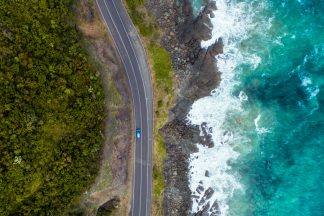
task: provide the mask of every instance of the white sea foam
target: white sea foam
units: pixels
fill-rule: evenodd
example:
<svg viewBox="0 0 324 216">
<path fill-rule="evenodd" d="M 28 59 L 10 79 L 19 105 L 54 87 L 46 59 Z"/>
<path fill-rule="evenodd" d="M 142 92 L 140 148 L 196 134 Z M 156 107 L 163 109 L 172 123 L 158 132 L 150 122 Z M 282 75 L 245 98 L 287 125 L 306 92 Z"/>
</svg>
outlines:
<svg viewBox="0 0 324 216">
<path fill-rule="evenodd" d="M 213 44 L 218 38 L 228 39 L 231 40 L 242 41 L 247 35 L 246 29 L 252 27 L 251 16 L 253 13 L 251 7 L 247 7 L 247 4 L 242 2 L 233 4 L 229 1 L 225 0 L 215 0 L 218 9 L 214 12 L 215 16 L 211 20 L 213 25 L 212 36 L 210 40 L 201 42 L 201 47 L 206 48 Z"/>
<path fill-rule="evenodd" d="M 190 187 L 193 194 L 197 198 L 193 198 L 193 202 L 192 213 L 196 212 L 200 210 L 205 206 L 200 203 L 206 190 L 210 187 L 215 191 L 210 199 L 204 202 L 209 202 L 210 206 L 216 201 L 218 204 L 222 216 L 228 215 L 229 210 L 228 201 L 233 195 L 234 191 L 244 189 L 234 173 L 231 172 L 231 168 L 228 164 L 229 161 L 237 159 L 239 153 L 233 149 L 244 141 L 238 130 L 226 126 L 227 119 L 231 113 L 235 113 L 243 112 L 241 104 L 248 100 L 248 97 L 242 90 L 237 97 L 233 95 L 233 90 L 239 83 L 237 79 L 238 68 L 242 63 L 249 64 L 252 69 L 256 69 L 261 61 L 260 57 L 254 54 L 243 53 L 239 49 L 240 43 L 249 36 L 249 31 L 255 27 L 252 22 L 253 14 L 251 4 L 242 2 L 238 3 L 225 0 L 215 0 L 218 9 L 214 11 L 215 17 L 210 19 L 213 25 L 211 40 L 201 42 L 201 47 L 206 48 L 211 45 L 221 37 L 224 45 L 224 53 L 216 56 L 217 66 L 221 73 L 221 82 L 218 88 L 212 91 L 210 96 L 200 99 L 193 104 L 188 116 L 189 124 L 200 125 L 204 122 L 212 129 L 211 133 L 214 144 L 214 148 L 209 148 L 198 145 L 199 151 L 191 155 L 190 162 Z M 205 191 L 198 193 L 196 190 L 201 184 Z M 209 173 L 209 176 L 205 176 L 206 169 Z M 255 125 L 258 124 L 259 118 Z"/>
<path fill-rule="evenodd" d="M 299 79 L 301 79 L 302 85 L 305 88 L 308 95 L 308 99 L 310 100 L 314 98 L 318 95 L 319 91 L 320 91 L 318 86 L 314 85 L 313 86 L 313 81 L 311 80 L 312 79 L 306 76 L 303 76 Z"/>
<path fill-rule="evenodd" d="M 320 63 L 319 60 L 323 60 L 324 54 L 324 45 L 323 47 L 319 46 L 315 46 L 313 51 L 309 54 L 305 55 L 305 56 L 302 63 L 295 68 L 292 72 L 292 74 L 297 73 L 298 76 L 301 82 L 301 86 L 304 90 L 307 96 L 307 104 L 303 101 L 298 101 L 298 106 L 304 109 L 310 110 L 309 111 L 309 115 L 311 115 L 316 111 L 319 109 L 319 103 L 317 97 L 320 91 L 320 83 L 314 82 L 313 79 L 312 75 L 307 72 L 307 64 L 312 63 L 315 67 L 319 65 L 322 61 Z M 322 47 L 322 53 L 320 50 Z"/>
<path fill-rule="evenodd" d="M 248 97 L 244 91 L 240 91 L 239 96 L 240 101 L 247 101 L 248 99 Z"/>
<path fill-rule="evenodd" d="M 264 127 L 259 127 L 259 122 L 261 117 L 260 113 L 254 120 L 255 127 L 258 134 L 260 134 L 269 133 L 270 131 L 270 130 Z"/>
<path fill-rule="evenodd" d="M 308 96 L 308 100 L 312 100 L 314 99 L 316 103 L 316 108 L 318 105 L 318 103 L 316 98 L 318 94 L 320 91 L 319 85 L 313 82 L 312 77 L 307 72 L 306 65 L 310 62 L 315 65 L 315 67 L 321 64 L 324 58 L 323 59 L 324 53 L 324 46 L 316 46 L 313 51 L 309 54 L 305 55 L 304 60 L 303 58 L 303 63 L 296 68 L 297 69 L 292 72 L 297 72 L 300 80 L 301 81 L 301 85 L 306 91 Z"/>
<path fill-rule="evenodd" d="M 302 85 L 306 87 L 307 86 L 312 84 L 312 80 L 308 77 L 307 78 L 306 76 L 301 78 L 302 80 Z"/>
</svg>

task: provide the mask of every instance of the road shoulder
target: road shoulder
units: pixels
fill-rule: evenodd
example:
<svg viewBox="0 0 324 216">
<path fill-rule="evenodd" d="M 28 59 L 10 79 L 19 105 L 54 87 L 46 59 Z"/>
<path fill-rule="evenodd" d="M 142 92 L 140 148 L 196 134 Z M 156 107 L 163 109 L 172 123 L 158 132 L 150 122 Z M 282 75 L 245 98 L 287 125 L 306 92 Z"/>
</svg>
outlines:
<svg viewBox="0 0 324 216">
<path fill-rule="evenodd" d="M 166 150 L 164 146 L 164 142 L 158 130 L 168 121 L 169 108 L 174 104 L 174 85 L 175 85 L 171 63 L 170 55 L 165 49 L 160 46 L 161 33 L 155 22 L 155 18 L 147 11 L 143 4 L 128 0 L 124 0 L 124 4 L 127 9 L 140 36 L 141 41 L 145 49 L 148 60 L 153 88 L 154 100 L 154 130 L 153 134 L 154 138 L 153 145 L 153 170 L 152 211 L 152 215 L 162 215 L 162 200 L 164 188 L 163 162 L 166 154 Z"/>
<path fill-rule="evenodd" d="M 83 34 L 82 42 L 101 76 L 103 85 L 105 92 L 105 106 L 106 110 L 105 133 L 103 134 L 105 141 L 101 156 L 101 163 L 98 175 L 94 183 L 84 195 L 80 199 L 80 204 L 75 208 L 83 211 L 87 215 L 96 215 L 98 209 L 113 208 L 112 215 L 127 215 L 130 209 L 131 190 L 132 186 L 130 173 L 132 173 L 133 149 L 130 131 L 131 131 L 132 119 L 130 104 L 130 96 L 123 66 L 111 38 L 107 33 L 106 28 L 100 15 L 99 9 L 97 8 L 95 0 L 81 0 L 78 4 L 76 10 L 78 22 L 78 28 Z"/>
</svg>

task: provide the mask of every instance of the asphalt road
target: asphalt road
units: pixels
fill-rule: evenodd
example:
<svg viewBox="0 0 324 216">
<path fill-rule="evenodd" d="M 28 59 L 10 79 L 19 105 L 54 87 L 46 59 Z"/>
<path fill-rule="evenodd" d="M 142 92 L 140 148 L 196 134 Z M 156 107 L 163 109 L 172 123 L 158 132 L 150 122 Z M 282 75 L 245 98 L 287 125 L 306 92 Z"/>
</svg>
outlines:
<svg viewBox="0 0 324 216">
<path fill-rule="evenodd" d="M 152 90 L 150 76 L 146 61 L 145 52 L 142 46 L 138 35 L 123 5 L 122 0 L 96 0 L 98 7 L 105 22 L 108 27 L 108 30 L 114 41 L 122 61 L 124 65 L 128 80 L 129 87 L 131 92 L 133 112 L 133 118 L 135 123 L 133 132 L 135 149 L 134 158 L 132 205 L 130 215 L 135 216 L 145 216 L 151 214 L 152 162 L 152 144 L 153 122 L 153 109 Z M 141 138 L 137 139 L 135 136 L 135 128 L 141 128 Z"/>
</svg>

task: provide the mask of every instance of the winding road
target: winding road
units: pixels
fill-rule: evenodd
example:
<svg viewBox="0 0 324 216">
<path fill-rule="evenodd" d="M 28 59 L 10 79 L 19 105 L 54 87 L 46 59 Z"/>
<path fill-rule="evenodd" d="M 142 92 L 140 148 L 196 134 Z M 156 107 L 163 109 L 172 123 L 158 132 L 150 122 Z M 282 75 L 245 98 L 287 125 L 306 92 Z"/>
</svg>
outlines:
<svg viewBox="0 0 324 216">
<path fill-rule="evenodd" d="M 131 93 L 134 124 L 134 128 L 141 128 L 141 136 L 139 139 L 135 138 L 135 131 L 134 134 L 135 143 L 134 160 L 132 198 L 132 203 L 130 216 L 144 216 L 151 215 L 151 199 L 152 177 L 152 145 L 153 123 L 153 106 L 151 81 L 144 50 L 141 44 L 138 34 L 129 17 L 123 5 L 122 0 L 96 0 L 99 10 L 115 43 L 125 69 Z"/>
</svg>

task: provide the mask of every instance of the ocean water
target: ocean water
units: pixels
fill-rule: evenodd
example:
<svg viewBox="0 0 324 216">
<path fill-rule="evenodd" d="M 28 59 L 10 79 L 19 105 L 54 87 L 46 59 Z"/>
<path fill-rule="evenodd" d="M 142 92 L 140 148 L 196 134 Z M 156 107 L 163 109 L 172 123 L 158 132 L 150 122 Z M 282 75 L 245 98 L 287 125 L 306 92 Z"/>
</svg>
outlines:
<svg viewBox="0 0 324 216">
<path fill-rule="evenodd" d="M 217 214 L 223 216 L 324 216 L 324 0 L 215 0 L 218 8 L 215 12 L 215 18 L 211 18 L 213 25 L 213 37 L 208 41 L 201 41 L 201 47 L 208 47 L 221 37 L 224 43 L 224 53 L 215 56 L 222 80 L 219 87 L 212 91 L 210 96 L 200 99 L 194 103 L 188 117 L 188 123 L 198 125 L 206 121 L 212 135 L 215 146 L 210 149 L 199 145 L 199 152 L 192 154 L 190 161 L 190 187 L 194 196 L 199 196 L 193 199 L 192 213 L 196 212 L 204 207 L 201 203 L 210 204 L 210 212 L 214 211 L 211 206 L 216 201 L 220 210 Z M 201 184 L 205 190 L 210 187 L 215 191 L 209 199 L 202 201 L 204 192 L 199 193 L 195 190 Z M 204 1 L 193 0 L 195 13 L 199 13 Z M 204 176 L 207 170 L 210 176 Z"/>
<path fill-rule="evenodd" d="M 191 0 L 191 3 L 193 8 L 193 12 L 196 17 L 203 8 L 204 6 L 204 0 Z"/>
</svg>

